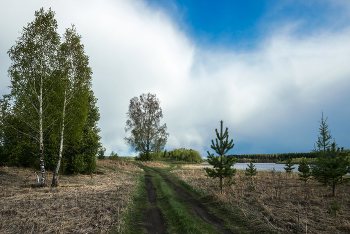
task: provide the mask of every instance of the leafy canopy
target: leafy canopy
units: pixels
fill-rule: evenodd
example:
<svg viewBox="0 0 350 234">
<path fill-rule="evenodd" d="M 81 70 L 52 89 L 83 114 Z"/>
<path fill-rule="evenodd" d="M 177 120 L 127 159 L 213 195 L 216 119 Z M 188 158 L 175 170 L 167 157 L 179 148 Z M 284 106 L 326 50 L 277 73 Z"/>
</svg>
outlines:
<svg viewBox="0 0 350 234">
<path fill-rule="evenodd" d="M 129 109 L 127 113 L 127 120 L 126 124 L 125 131 L 131 131 L 131 136 L 124 138 L 127 144 L 131 146 L 134 150 L 140 152 L 140 156 L 141 160 L 151 160 L 150 153 L 159 150 L 163 150 L 166 144 L 169 133 L 166 132 L 167 128 L 166 124 L 160 126 L 160 119 L 163 118 L 162 110 L 160 106 L 160 101 L 157 99 L 155 94 L 142 94 L 139 98 L 135 97 L 130 100 Z"/>
</svg>

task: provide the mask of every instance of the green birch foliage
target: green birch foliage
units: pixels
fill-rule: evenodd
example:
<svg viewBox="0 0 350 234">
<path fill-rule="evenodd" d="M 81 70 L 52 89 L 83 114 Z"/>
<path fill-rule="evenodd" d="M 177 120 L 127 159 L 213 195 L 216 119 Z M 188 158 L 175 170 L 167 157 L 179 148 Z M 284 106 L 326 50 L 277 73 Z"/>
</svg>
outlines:
<svg viewBox="0 0 350 234">
<path fill-rule="evenodd" d="M 97 158 L 100 160 L 106 159 L 105 158 L 105 154 L 106 148 L 104 147 L 100 147 L 98 150 L 98 154 Z"/>
<path fill-rule="evenodd" d="M 113 151 L 112 151 L 109 157 L 109 159 L 118 159 L 118 154 Z"/>
<path fill-rule="evenodd" d="M 138 97 L 135 97 L 130 100 L 129 109 L 127 113 L 127 119 L 126 123 L 125 132 L 131 131 L 131 136 L 124 138 L 126 144 L 130 145 L 132 149 L 139 152 L 139 159 L 145 161 L 149 161 L 154 159 L 151 154 L 152 152 L 156 152 L 160 150 L 163 150 L 166 144 L 169 135 L 170 134 L 166 132 L 167 128 L 166 124 L 160 125 L 160 119 L 163 118 L 162 110 L 160 106 L 160 102 L 155 94 L 147 93 L 148 94 L 143 94 Z"/>
<path fill-rule="evenodd" d="M 95 160 L 100 143 L 99 129 L 97 123 L 100 117 L 96 104 L 97 100 L 91 89 L 91 69 L 88 64 L 88 57 L 84 51 L 84 47 L 81 42 L 81 37 L 77 34 L 74 26 L 65 32 L 62 44 L 57 33 L 57 23 L 54 17 L 54 12 L 50 9 L 45 13 L 42 7 L 39 11 L 35 12 L 36 19 L 25 27 L 22 34 L 8 52 L 12 63 L 8 72 L 11 79 L 11 93 L 3 96 L 1 102 L 1 120 L 7 124 L 2 124 L 2 156 L 0 160 L 0 165 L 18 165 L 34 167 L 38 169 L 39 162 L 38 125 L 38 111 L 39 101 L 38 94 L 41 87 L 43 92 L 43 124 L 45 152 L 45 167 L 53 171 L 57 164 L 57 157 L 59 150 L 60 134 L 64 93 L 69 101 L 66 107 L 66 117 L 63 155 L 60 172 L 86 172 L 93 171 L 96 166 Z"/>
<path fill-rule="evenodd" d="M 337 148 L 335 142 L 333 142 L 330 148 L 327 149 L 325 153 L 320 152 L 318 156 L 318 160 L 317 164 L 312 166 L 312 174 L 315 179 L 325 185 L 328 185 L 332 187 L 332 193 L 335 197 L 335 192 L 336 186 L 345 183 L 349 182 L 349 178 L 344 178 L 345 175 L 350 172 L 350 165 L 349 156 L 343 153 L 343 149 Z"/>
<path fill-rule="evenodd" d="M 292 164 L 292 160 L 290 157 L 288 160 L 287 158 L 287 163 L 285 164 L 286 168 L 285 166 L 284 168 L 287 173 L 291 173 L 295 168 L 294 166 L 293 168 L 294 164 Z"/>
<path fill-rule="evenodd" d="M 220 133 L 215 128 L 216 135 L 217 137 L 215 143 L 215 145 L 213 139 L 211 147 L 219 156 L 215 156 L 207 151 L 208 155 L 208 163 L 214 167 L 212 168 L 204 168 L 207 174 L 206 176 L 213 178 L 213 179 L 218 178 L 220 179 L 220 188 L 222 194 L 222 188 L 226 185 L 230 185 L 234 183 L 233 177 L 236 173 L 236 169 L 232 168 L 236 161 L 236 158 L 231 156 L 227 157 L 225 154 L 234 147 L 233 140 L 229 142 L 228 139 L 229 135 L 228 134 L 228 127 L 223 134 L 223 120 L 220 121 L 221 126 Z M 227 179 L 226 184 L 223 184 L 223 179 Z"/>
<path fill-rule="evenodd" d="M 11 79 L 10 94 L 3 96 L 1 112 L 2 121 L 6 125 L 5 132 L 5 153 L 8 160 L 7 163 L 18 163 L 23 162 L 32 166 L 34 162 L 39 164 L 37 158 L 40 157 L 41 182 L 41 186 L 45 186 L 45 162 L 44 139 L 45 135 L 51 131 L 58 116 L 57 108 L 52 107 L 58 103 L 58 97 L 54 91 L 55 85 L 56 71 L 58 66 L 57 53 L 60 42 L 60 38 L 57 32 L 57 22 L 54 18 L 54 12 L 50 9 L 45 13 L 42 7 L 40 10 L 35 12 L 35 19 L 24 28 L 21 35 L 16 42 L 7 52 L 12 62 L 8 70 L 8 75 Z M 37 143 L 37 147 L 32 145 Z M 17 135 L 18 139 L 13 138 Z M 33 150 L 37 152 L 29 152 Z"/>
<path fill-rule="evenodd" d="M 301 180 L 305 182 L 305 186 L 307 181 L 310 178 L 311 174 L 310 168 L 308 164 L 307 159 L 305 157 L 299 162 L 298 171 L 300 172 L 299 175 L 299 180 Z"/>
</svg>

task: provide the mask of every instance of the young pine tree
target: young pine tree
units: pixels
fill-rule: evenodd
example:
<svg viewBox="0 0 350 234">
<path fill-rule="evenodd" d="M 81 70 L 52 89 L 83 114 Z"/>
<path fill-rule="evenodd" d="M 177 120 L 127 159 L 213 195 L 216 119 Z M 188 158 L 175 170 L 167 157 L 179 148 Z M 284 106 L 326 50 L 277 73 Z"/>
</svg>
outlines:
<svg viewBox="0 0 350 234">
<path fill-rule="evenodd" d="M 350 165 L 349 156 L 342 154 L 342 150 L 336 148 L 336 144 L 337 143 L 333 142 L 330 148 L 327 149 L 325 153 L 319 153 L 317 165 L 312 166 L 312 174 L 314 178 L 325 185 L 329 185 L 332 187 L 333 195 L 335 197 L 335 189 L 337 185 L 349 182 L 349 179 L 343 177 L 350 172 Z"/>
<path fill-rule="evenodd" d="M 284 165 L 287 167 L 284 167 L 285 171 L 289 174 L 295 169 L 294 164 L 292 164 L 292 160 L 290 157 L 288 160 L 287 158 L 287 163 Z"/>
<path fill-rule="evenodd" d="M 332 139 L 332 134 L 331 136 L 330 131 L 328 128 L 328 124 L 326 124 L 328 117 L 324 120 L 323 115 L 323 110 L 322 113 L 321 121 L 319 121 L 320 125 L 320 126 L 319 130 L 320 134 L 318 137 L 317 146 L 320 151 L 323 150 L 323 154 L 327 153 L 326 152 L 326 149 L 330 147 L 331 146 L 330 139 Z"/>
<path fill-rule="evenodd" d="M 216 128 L 215 131 L 217 136 L 215 145 L 213 139 L 211 147 L 219 156 L 215 156 L 208 151 L 208 163 L 214 166 L 211 168 L 204 168 L 207 174 L 207 176 L 213 178 L 213 179 L 218 178 L 220 179 L 220 188 L 222 194 L 223 180 L 225 178 L 229 179 L 226 184 L 227 186 L 236 182 L 231 179 L 236 173 L 236 169 L 232 168 L 236 161 L 236 158 L 231 156 L 229 158 L 225 155 L 228 151 L 234 147 L 233 140 L 228 142 L 228 127 L 223 134 L 223 122 L 224 121 L 220 120 L 221 126 L 220 135 Z"/>
<path fill-rule="evenodd" d="M 251 177 L 257 174 L 257 168 L 256 170 L 254 163 L 253 165 L 252 161 L 249 162 L 251 163 L 246 165 L 249 166 L 244 170 L 246 170 L 245 175 L 247 176 L 251 176 Z"/>
<path fill-rule="evenodd" d="M 299 175 L 299 180 L 300 180 L 304 181 L 305 185 L 304 183 L 305 187 L 306 187 L 306 183 L 308 179 L 309 179 L 311 175 L 310 168 L 307 161 L 305 157 L 299 162 L 298 171 L 300 172 Z"/>
<path fill-rule="evenodd" d="M 257 174 L 257 168 L 256 170 L 254 163 L 253 165 L 252 161 L 249 162 L 251 163 L 246 165 L 249 166 L 246 169 L 245 174 L 246 176 L 250 176 L 251 178 L 251 183 L 250 188 L 253 190 L 255 190 L 255 186 L 253 180 L 253 176 Z"/>
</svg>

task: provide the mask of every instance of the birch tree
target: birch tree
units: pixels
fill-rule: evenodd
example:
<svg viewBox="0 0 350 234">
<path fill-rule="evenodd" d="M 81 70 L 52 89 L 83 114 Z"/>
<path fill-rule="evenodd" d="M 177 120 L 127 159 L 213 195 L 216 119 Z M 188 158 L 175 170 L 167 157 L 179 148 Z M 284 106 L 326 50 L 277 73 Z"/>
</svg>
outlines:
<svg viewBox="0 0 350 234">
<path fill-rule="evenodd" d="M 166 143 L 169 135 L 166 131 L 167 127 L 166 124 L 160 126 L 160 120 L 163 116 L 161 107 L 159 99 L 157 99 L 155 94 L 142 94 L 139 98 L 135 97 L 130 100 L 129 109 L 127 113 L 128 118 L 126 124 L 125 131 L 131 131 L 131 137 L 125 137 L 124 140 L 136 151 L 141 152 L 140 156 L 141 160 L 151 160 L 151 154 L 149 153 L 159 150 L 163 150 Z"/>
<path fill-rule="evenodd" d="M 39 146 L 40 168 L 41 175 L 40 186 L 45 186 L 46 182 L 44 156 L 44 134 L 54 123 L 56 113 L 48 110 L 54 110 L 54 108 L 50 108 L 54 97 L 52 90 L 54 83 L 55 72 L 58 66 L 57 59 L 57 53 L 60 42 L 60 38 L 57 32 L 57 22 L 54 18 L 54 12 L 50 9 L 45 13 L 42 7 L 40 10 L 35 12 L 35 20 L 23 28 L 22 34 L 8 52 L 8 54 L 12 62 L 8 72 L 11 82 L 11 93 L 4 98 L 6 108 L 2 109 L 3 120 L 6 120 L 6 114 L 12 114 L 27 126 L 27 131 L 21 131 L 21 133 L 36 141 Z M 14 128 L 16 126 L 10 125 Z"/>
<path fill-rule="evenodd" d="M 78 129 L 82 129 L 83 125 L 79 127 L 79 123 L 84 123 L 84 117 L 86 120 L 86 115 L 82 115 L 82 112 L 87 113 L 88 107 L 88 96 L 89 88 L 91 85 L 91 68 L 89 67 L 88 56 L 85 54 L 84 47 L 81 42 L 81 37 L 76 32 L 74 25 L 70 29 L 66 29 L 64 36 L 65 41 L 61 44 L 59 52 L 60 70 L 60 76 L 63 88 L 63 102 L 61 115 L 60 144 L 57 165 L 53 175 L 52 186 L 57 187 L 58 183 L 57 178 L 60 167 L 63 152 L 65 132 L 66 125 L 73 124 L 75 131 L 79 131 Z M 68 115 L 70 123 L 65 119 Z"/>
</svg>

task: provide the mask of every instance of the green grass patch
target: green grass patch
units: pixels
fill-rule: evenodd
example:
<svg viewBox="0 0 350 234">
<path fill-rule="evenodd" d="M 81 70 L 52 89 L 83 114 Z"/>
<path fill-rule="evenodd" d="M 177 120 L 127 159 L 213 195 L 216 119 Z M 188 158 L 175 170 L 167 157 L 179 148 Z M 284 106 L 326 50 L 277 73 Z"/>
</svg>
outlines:
<svg viewBox="0 0 350 234">
<path fill-rule="evenodd" d="M 148 201 L 145 187 L 146 187 L 144 179 L 144 173 L 140 173 L 138 180 L 138 184 L 135 189 L 131 196 L 131 200 L 129 204 L 128 208 L 124 213 L 122 218 L 122 222 L 121 229 L 119 233 L 132 234 L 142 234 L 147 233 L 146 229 L 142 227 L 143 211 L 151 207 L 151 205 Z M 117 231 L 113 233 L 118 233 Z"/>
<path fill-rule="evenodd" d="M 189 193 L 199 201 L 203 203 L 211 213 L 223 220 L 227 223 L 226 227 L 234 232 L 241 233 L 275 233 L 272 229 L 260 228 L 264 225 L 257 225 L 258 223 L 262 223 L 262 221 L 253 216 L 248 216 L 242 212 L 242 209 L 240 209 L 239 204 L 223 204 L 219 202 L 214 198 L 208 195 L 206 191 L 202 190 L 197 190 L 195 189 L 184 181 L 171 174 L 169 176 L 171 177 L 173 182 L 181 187 Z M 257 209 L 260 207 L 257 205 Z"/>
<path fill-rule="evenodd" d="M 198 217 L 193 210 L 191 205 L 182 198 L 178 194 L 169 183 L 165 182 L 163 178 L 157 173 L 150 169 L 148 169 L 149 173 L 153 176 L 152 180 L 157 190 L 157 205 L 163 213 L 166 223 L 167 229 L 169 233 L 220 233 L 213 227 Z M 161 171 L 165 171 L 164 169 Z M 166 169 L 167 171 L 170 169 Z"/>
</svg>

